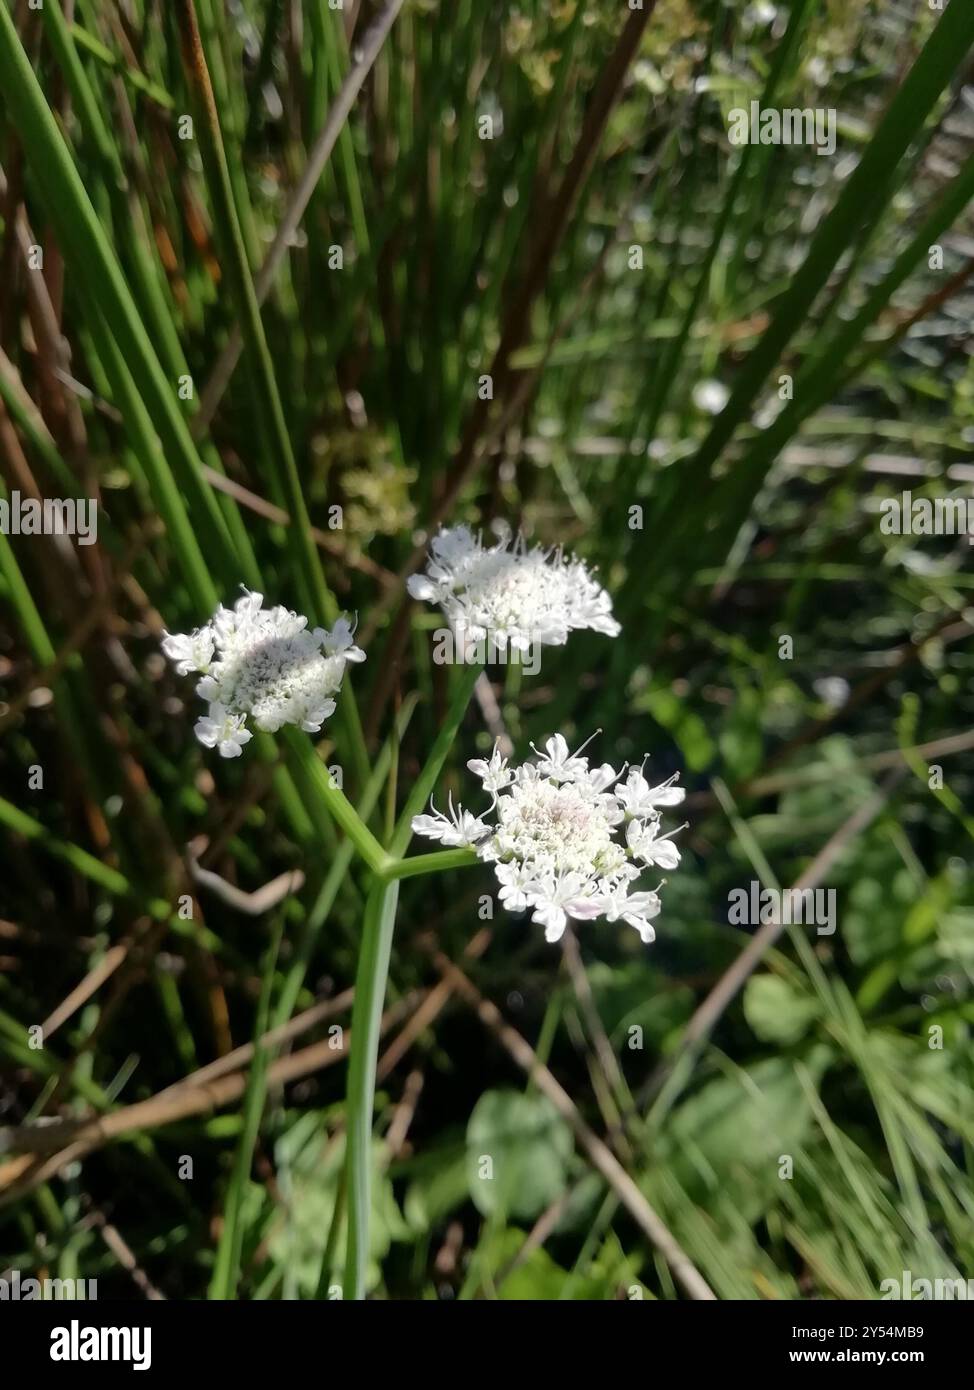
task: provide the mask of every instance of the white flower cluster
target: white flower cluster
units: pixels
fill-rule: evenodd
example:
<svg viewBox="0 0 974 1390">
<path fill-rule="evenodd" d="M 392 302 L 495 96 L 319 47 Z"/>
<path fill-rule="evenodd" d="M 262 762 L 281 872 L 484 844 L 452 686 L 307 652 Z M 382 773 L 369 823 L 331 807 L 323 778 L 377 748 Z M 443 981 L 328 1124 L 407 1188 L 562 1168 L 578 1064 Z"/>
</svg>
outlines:
<svg viewBox="0 0 974 1390">
<path fill-rule="evenodd" d="M 501 649 L 527 651 L 532 644 L 563 645 L 570 631 L 587 628 L 615 637 L 621 626 L 613 617 L 610 597 L 592 576 L 584 562 L 538 546 L 529 548 L 521 535 L 504 537 L 487 547 L 465 525 L 442 530 L 431 542 L 429 563 L 424 574 L 413 575 L 408 582 L 409 594 L 417 599 L 438 604 L 452 625 L 475 642 L 491 635 Z"/>
<path fill-rule="evenodd" d="M 616 772 L 608 763 L 590 770 L 588 758 L 572 754 L 560 733 L 549 739 L 534 763 L 511 768 L 496 748 L 489 761 L 478 758 L 467 763 L 494 799 L 485 816 L 497 811 L 494 825 L 450 803 L 449 814 L 420 815 L 413 818 L 412 831 L 451 846 L 470 845 L 482 860 L 493 862 L 501 889 L 499 899 L 510 912 L 532 909 L 533 920 L 544 925 L 547 941 L 558 941 L 569 918 L 623 920 L 636 929 L 645 943 L 655 937 L 651 921 L 662 909 L 657 891 L 630 891 L 647 866 L 673 869 L 681 856 L 671 837 L 676 831 L 661 834 L 661 808 L 680 805 L 686 793 L 675 784 L 678 774 L 652 788 L 637 766 Z"/>
<path fill-rule="evenodd" d="M 188 635 L 166 633 L 161 648 L 180 674 L 201 673 L 195 692 L 210 705 L 208 715 L 200 718 L 195 727 L 196 736 L 204 746 L 217 747 L 222 757 L 237 757 L 253 735 L 245 724 L 249 715 L 259 729 L 272 732 L 289 723 L 309 732 L 319 732 L 322 722 L 333 713 L 347 662 L 365 661 L 365 653 L 353 644 L 352 628 L 346 618 L 339 619 L 331 631 L 320 628 L 308 629 L 308 619 L 280 606 L 264 610 L 262 594 L 245 591 L 232 610 L 220 605 L 210 623 Z"/>
</svg>

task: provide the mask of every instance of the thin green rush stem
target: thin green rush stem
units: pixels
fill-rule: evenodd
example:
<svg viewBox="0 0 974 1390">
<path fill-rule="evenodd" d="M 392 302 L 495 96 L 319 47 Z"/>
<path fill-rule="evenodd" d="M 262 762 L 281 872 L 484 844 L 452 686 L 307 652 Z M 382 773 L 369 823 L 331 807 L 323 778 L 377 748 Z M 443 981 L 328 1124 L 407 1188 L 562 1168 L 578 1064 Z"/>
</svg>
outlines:
<svg viewBox="0 0 974 1390">
<path fill-rule="evenodd" d="M 280 483 L 287 498 L 297 540 L 302 590 L 310 612 L 321 614 L 328 622 L 334 622 L 340 610 L 325 580 L 292 447 L 235 202 L 216 105 L 192 0 L 178 0 L 177 9 L 186 73 L 200 109 L 200 142 L 214 209 L 222 235 L 224 260 L 242 306 L 242 326 L 254 382 L 276 465 L 281 469 Z M 368 757 L 357 709 L 348 687 L 339 696 L 339 712 L 357 778 L 363 785 L 368 775 Z"/>
<path fill-rule="evenodd" d="M 428 759 L 413 787 L 398 821 L 389 846 L 390 854 L 396 859 L 401 859 L 409 845 L 412 835 L 411 823 L 414 816 L 422 812 L 430 797 L 446 758 L 454 742 L 481 671 L 478 665 L 463 665 L 443 725 L 440 730 Z"/>
<path fill-rule="evenodd" d="M 0 573 L 8 586 L 11 602 L 17 614 L 38 666 L 43 669 L 55 665 L 57 654 L 14 554 L 13 549 L 5 532 L 0 531 Z M 8 495 L 4 482 L 0 478 L 0 500 L 8 501 Z"/>
<path fill-rule="evenodd" d="M 215 107 L 219 112 L 227 150 L 232 151 L 233 157 L 227 164 L 233 198 L 249 268 L 259 263 L 260 247 L 242 152 L 242 144 L 246 115 L 243 86 L 229 77 L 234 64 L 232 51 L 236 46 L 229 33 L 228 8 L 224 0 L 194 0 L 194 10 L 198 14 L 202 48 L 212 80 Z"/>
<path fill-rule="evenodd" d="M 135 902 L 156 921 L 165 921 L 174 932 L 229 960 L 236 956 L 218 936 L 198 923 L 172 915 L 172 904 L 161 898 L 144 899 L 125 875 L 104 863 L 81 847 L 57 837 L 40 822 L 17 808 L 4 798 L 0 798 L 0 825 L 12 833 L 40 844 L 46 852 L 68 864 L 74 871 L 111 894 Z M 242 957 L 236 963 L 243 964 Z"/>
<path fill-rule="evenodd" d="M 388 973 L 399 888 L 398 883 L 375 880 L 366 904 L 360 953 L 355 986 L 346 1105 L 347 1133 L 348 1231 L 344 1291 L 345 1299 L 364 1299 L 366 1270 L 368 1261 L 371 1200 L 373 1111 L 380 1025 Z"/>
<path fill-rule="evenodd" d="M 872 289 L 859 312 L 809 355 L 795 379 L 795 397 L 770 427 L 759 434 L 733 478 L 721 484 L 717 494 L 722 497 L 732 489 L 736 494 L 714 508 L 722 518 L 722 533 L 731 537 L 738 529 L 771 464 L 787 442 L 816 410 L 825 404 L 840 384 L 858 380 L 870 365 L 885 356 L 898 337 L 897 332 L 868 343 L 865 334 L 924 255 L 974 197 L 974 159 L 970 159 L 945 191 L 943 196 L 896 259 L 888 274 Z"/>
<path fill-rule="evenodd" d="M 655 436 L 662 410 L 680 365 L 685 347 L 711 277 L 713 267 L 754 157 L 753 152 L 762 147 L 747 145 L 743 149 L 713 232 L 710 245 L 701 265 L 694 287 L 676 335 L 665 347 L 659 367 L 656 371 L 646 427 L 637 427 L 635 432 L 651 439 Z M 774 106 L 779 84 L 797 46 L 808 17 L 805 10 L 814 9 L 818 0 L 796 0 L 786 32 L 776 50 L 760 101 L 761 109 Z M 640 466 L 634 461 L 633 470 Z"/>
<path fill-rule="evenodd" d="M 67 24 L 56 0 L 48 0 L 43 12 L 54 51 L 82 118 L 82 127 L 92 139 L 104 166 L 104 182 L 107 188 L 121 254 L 125 252 L 125 268 L 154 341 L 163 367 L 172 380 L 190 373 L 174 324 L 171 301 L 164 292 L 165 277 L 161 275 L 158 262 L 149 253 L 150 238 L 141 201 L 135 197 L 118 151 L 107 131 L 98 102 L 76 51 L 73 28 Z M 253 588 L 261 587 L 259 573 L 246 527 L 237 506 L 223 493 L 217 501 L 225 519 L 238 562 L 239 576 Z M 220 474 L 224 471 L 218 452 L 210 445 L 201 445 L 202 460 Z"/>
<path fill-rule="evenodd" d="M 90 329 L 102 366 L 112 385 L 114 399 L 124 418 L 127 436 L 147 480 L 152 496 L 164 519 L 176 553 L 185 557 L 188 580 L 196 602 L 211 613 L 217 605 L 218 598 L 185 503 L 183 494 L 170 470 L 144 402 L 144 397 L 134 381 L 124 354 L 97 304 L 93 300 L 88 304 Z"/>
<path fill-rule="evenodd" d="M 272 992 L 283 931 L 284 913 L 279 913 L 265 958 L 260 996 L 253 1033 L 254 1052 L 243 1103 L 243 1125 L 234 1160 L 234 1166 L 223 1211 L 223 1223 L 208 1297 L 212 1300 L 235 1299 L 239 1280 L 244 1231 L 243 1209 L 266 1096 L 269 1053 L 262 1040 L 269 1025 Z"/>
<path fill-rule="evenodd" d="M 54 51 L 82 118 L 82 128 L 93 142 L 104 166 L 103 177 L 107 189 L 121 254 L 125 252 L 125 267 L 138 303 L 152 335 L 164 370 L 174 379 L 190 372 L 174 324 L 171 302 L 164 292 L 165 279 L 149 250 L 150 240 L 141 201 L 133 196 L 121 157 L 106 128 L 98 101 L 76 51 L 74 27 L 67 25 L 57 0 L 49 0 L 42 11 Z M 259 573 L 248 533 L 237 506 L 223 494 L 219 501 L 239 563 L 240 576 L 253 588 L 260 588 Z M 224 471 L 218 452 L 211 446 L 201 446 L 203 460 L 219 473 Z"/>
<path fill-rule="evenodd" d="M 886 209 L 890 187 L 889 175 L 920 133 L 928 116 L 974 38 L 974 11 L 967 0 L 952 0 L 893 99 L 837 201 L 816 232 L 805 259 L 786 292 L 775 303 L 770 324 L 742 366 L 728 404 L 715 419 L 694 458 L 674 472 L 671 486 L 665 490 L 657 517 L 659 543 L 654 552 L 648 584 L 659 577 L 675 585 L 681 574 L 672 557 L 686 544 L 680 520 L 686 513 L 685 501 L 707 487 L 713 466 L 741 423 L 748 416 L 761 387 L 787 347 L 840 258 L 858 233 L 867 233 Z"/>
<path fill-rule="evenodd" d="M 194 511 L 195 523 L 202 539 L 219 556 L 226 575 L 234 560 L 225 525 L 213 490 L 203 481 L 202 466 L 177 403 L 173 384 L 168 382 L 139 315 L 122 271 L 40 87 L 6 6 L 0 6 L 0 88 L 5 106 L 20 135 L 31 168 L 70 264 L 80 267 L 86 305 L 100 307 L 164 443 L 164 449 L 178 468 L 181 488 Z M 206 612 L 215 606 L 214 586 L 199 543 L 193 531 L 173 538 L 195 602 Z"/>
<path fill-rule="evenodd" d="M 76 477 L 61 456 L 50 433 L 32 400 L 23 388 L 17 370 L 0 348 L 0 399 L 29 444 L 43 461 L 59 485 L 66 489 L 65 496 L 70 495 L 75 486 Z"/>
<path fill-rule="evenodd" d="M 4 799 L 0 797 L 0 824 L 12 832 L 28 839 L 40 841 L 50 853 L 66 862 L 85 877 L 117 896 L 129 896 L 132 891 L 129 881 L 118 871 L 106 865 L 83 849 L 69 842 L 65 842 L 50 834 L 42 824 L 17 808 Z M 159 903 L 168 914 L 170 905 Z"/>
<path fill-rule="evenodd" d="M 123 60 L 80 24 L 74 23 L 69 26 L 70 35 L 76 44 L 86 49 L 91 56 L 120 75 L 130 85 L 167 110 L 173 110 L 175 106 L 174 98 L 158 84 L 136 69 L 129 67 Z"/>
</svg>

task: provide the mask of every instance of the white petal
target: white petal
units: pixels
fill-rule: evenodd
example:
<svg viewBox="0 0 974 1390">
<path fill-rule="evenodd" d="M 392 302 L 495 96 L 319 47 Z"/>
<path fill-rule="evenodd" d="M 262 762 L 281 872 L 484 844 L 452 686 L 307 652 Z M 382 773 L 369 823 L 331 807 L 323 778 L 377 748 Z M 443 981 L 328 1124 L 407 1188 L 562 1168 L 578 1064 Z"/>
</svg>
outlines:
<svg viewBox="0 0 974 1390">
<path fill-rule="evenodd" d="M 564 933 L 567 921 L 566 915 L 562 908 L 552 903 L 537 907 L 533 915 L 533 920 L 545 926 L 545 940 L 551 943 L 558 941 Z"/>
<path fill-rule="evenodd" d="M 439 587 L 428 579 L 425 575 L 418 574 L 410 576 L 407 582 L 407 590 L 412 598 L 423 601 L 435 601 L 439 595 Z"/>
<path fill-rule="evenodd" d="M 192 640 L 188 634 L 172 634 L 165 632 L 161 646 L 165 655 L 175 661 L 191 659 L 193 647 Z"/>
<path fill-rule="evenodd" d="M 648 862 L 668 870 L 676 869 L 680 862 L 680 853 L 676 845 L 670 840 L 661 840 L 651 847 L 651 852 L 647 856 Z"/>
<path fill-rule="evenodd" d="M 451 829 L 450 822 L 440 815 L 416 815 L 411 822 L 411 828 L 414 833 L 439 841 L 443 840 L 446 833 Z"/>
<path fill-rule="evenodd" d="M 563 736 L 559 733 L 548 739 L 545 744 L 545 753 L 548 760 L 556 764 L 564 762 L 568 758 L 569 751 L 567 743 Z"/>
<path fill-rule="evenodd" d="M 625 913 L 624 920 L 638 931 L 644 943 L 649 944 L 655 940 L 655 933 L 654 929 L 646 919 L 631 913 Z"/>
<path fill-rule="evenodd" d="M 214 747 L 218 740 L 222 726 L 211 718 L 201 717 L 195 725 L 195 735 L 200 743 L 208 747 Z"/>
<path fill-rule="evenodd" d="M 597 899 L 589 897 L 574 899 L 565 904 L 565 910 L 569 917 L 580 920 L 592 920 L 602 915 L 604 911 L 604 905 Z"/>
<path fill-rule="evenodd" d="M 678 775 L 674 773 L 674 777 L 656 787 L 649 790 L 648 797 L 650 804 L 654 806 L 675 806 L 682 803 L 686 795 L 685 789 L 677 785 L 672 785 Z"/>
<path fill-rule="evenodd" d="M 221 693 L 219 684 L 212 676 L 207 676 L 202 678 L 196 687 L 196 694 L 202 699 L 209 703 L 214 703 L 218 701 Z"/>
</svg>

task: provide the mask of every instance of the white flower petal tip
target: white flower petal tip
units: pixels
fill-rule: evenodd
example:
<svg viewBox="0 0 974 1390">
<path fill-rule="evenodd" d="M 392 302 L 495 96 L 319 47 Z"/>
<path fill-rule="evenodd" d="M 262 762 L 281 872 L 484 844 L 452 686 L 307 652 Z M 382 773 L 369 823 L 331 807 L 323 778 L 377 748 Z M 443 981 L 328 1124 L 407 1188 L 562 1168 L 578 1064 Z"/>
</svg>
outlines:
<svg viewBox="0 0 974 1390">
<path fill-rule="evenodd" d="M 563 736 L 555 733 L 536 754 L 536 761 L 511 768 L 495 746 L 490 759 L 470 759 L 468 766 L 492 797 L 491 807 L 480 818 L 450 804 L 450 813 L 415 816 L 412 830 L 447 845 L 469 844 L 483 861 L 493 863 L 502 906 L 511 913 L 531 912 L 533 921 L 543 927 L 547 942 L 560 940 L 570 920 L 625 921 L 647 944 L 656 938 L 651 922 L 662 911 L 658 892 L 634 889 L 646 866 L 677 868 L 681 854 L 671 838 L 677 831 L 661 834 L 660 804 L 674 804 L 684 796 L 672 779 L 652 789 L 636 768 L 625 781 L 608 762 L 591 770 L 581 748 L 573 752 Z"/>
<path fill-rule="evenodd" d="M 629 816 L 637 818 L 644 818 L 656 815 L 660 807 L 671 807 L 681 804 L 685 798 L 685 790 L 681 787 L 674 785 L 679 776 L 678 772 L 656 787 L 650 787 L 640 768 L 631 768 L 626 783 L 617 790 L 617 797 Z"/>
<path fill-rule="evenodd" d="M 319 641 L 327 655 L 341 655 L 345 661 L 358 663 L 366 661 L 366 653 L 354 644 L 354 630 L 349 620 L 345 617 L 339 617 L 330 632 L 323 629 L 315 629 L 313 636 Z"/>
<path fill-rule="evenodd" d="M 209 706 L 209 712 L 196 723 L 196 736 L 204 746 L 217 748 L 222 757 L 237 757 L 254 734 L 244 726 L 249 716 L 257 728 L 271 733 L 288 723 L 313 734 L 320 731 L 323 721 L 333 714 L 347 663 L 364 661 L 366 654 L 353 644 L 353 627 L 347 618 L 339 618 L 331 631 L 319 628 L 309 630 L 307 619 L 280 606 L 265 610 L 262 594 L 246 590 L 230 610 L 221 604 L 208 624 L 190 634 L 165 634 L 161 648 L 180 674 L 203 673 L 195 691 Z"/>
<path fill-rule="evenodd" d="M 653 865 L 666 869 L 675 869 L 679 865 L 681 857 L 679 850 L 670 837 L 679 831 L 674 830 L 663 836 L 659 835 L 660 823 L 657 814 L 649 822 L 633 820 L 626 827 L 627 844 L 635 857 L 647 865 Z M 678 827 L 681 831 L 685 826 Z"/>
<path fill-rule="evenodd" d="M 631 914 L 627 914 L 624 920 L 638 931 L 641 938 L 644 944 L 651 944 L 655 941 L 656 935 L 654 928 L 645 920 Z"/>
<path fill-rule="evenodd" d="M 481 779 L 485 789 L 490 792 L 496 792 L 509 785 L 514 780 L 514 772 L 508 768 L 507 759 L 501 756 L 499 749 L 495 747 L 489 761 L 481 759 L 472 759 L 467 762 L 468 769 Z"/>
<path fill-rule="evenodd" d="M 413 832 L 438 841 L 449 847 L 473 846 L 490 833 L 490 827 L 482 820 L 465 811 L 460 807 L 455 808 L 451 807 L 451 816 L 436 812 L 432 815 L 417 815 L 410 821 Z"/>
<path fill-rule="evenodd" d="M 622 628 L 612 614 L 611 599 L 582 560 L 537 546 L 528 547 L 523 537 L 502 529 L 495 543 L 487 546 L 464 525 L 442 530 L 432 539 L 426 573 L 411 576 L 406 585 L 412 598 L 439 605 L 455 631 L 477 642 L 489 634 L 499 649 L 526 652 L 535 645 L 563 645 L 573 630 L 589 629 L 614 638 Z"/>
</svg>

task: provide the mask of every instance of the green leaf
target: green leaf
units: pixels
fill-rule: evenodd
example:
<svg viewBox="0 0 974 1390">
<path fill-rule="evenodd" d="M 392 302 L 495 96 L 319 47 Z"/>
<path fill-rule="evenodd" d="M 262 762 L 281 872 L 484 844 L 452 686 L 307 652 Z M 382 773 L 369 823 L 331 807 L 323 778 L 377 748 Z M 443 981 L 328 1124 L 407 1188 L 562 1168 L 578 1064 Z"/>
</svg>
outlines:
<svg viewBox="0 0 974 1390">
<path fill-rule="evenodd" d="M 716 747 L 703 720 L 681 699 L 669 689 L 658 689 L 641 694 L 635 703 L 635 708 L 647 710 L 661 727 L 671 734 L 678 745 L 688 767 L 692 771 L 701 771 L 711 763 L 716 753 Z"/>
<path fill-rule="evenodd" d="M 755 1035 L 762 1041 L 787 1046 L 794 1044 L 805 1034 L 809 1025 L 819 1012 L 817 1001 L 802 993 L 788 981 L 776 975 L 765 974 L 751 977 L 742 998 L 745 1016 Z"/>
<path fill-rule="evenodd" d="M 303 1116 L 274 1146 L 282 1197 L 280 1212 L 268 1239 L 270 1257 L 287 1270 L 304 1296 L 313 1298 L 319 1286 L 319 1277 L 334 1214 L 345 1157 L 345 1142 L 331 1139 L 323 1127 L 322 1115 Z M 366 1290 L 379 1284 L 381 1263 L 393 1242 L 410 1239 L 412 1234 L 396 1202 L 391 1181 L 384 1170 L 385 1146 L 378 1140 L 371 1147 L 371 1211 L 368 1226 L 368 1249 L 363 1260 L 363 1280 Z M 347 1216 L 342 1214 L 326 1282 L 340 1285 L 347 1240 Z"/>
<path fill-rule="evenodd" d="M 474 1109 L 467 1128 L 467 1171 L 471 1198 L 484 1215 L 505 1211 L 520 1219 L 534 1218 L 564 1192 L 567 1166 L 573 1152 L 573 1137 L 568 1126 L 545 1096 L 502 1090 L 486 1091 Z"/>
<path fill-rule="evenodd" d="M 744 781 L 753 776 L 761 765 L 763 757 L 763 740 L 761 726 L 761 700 L 757 691 L 749 687 L 738 686 L 737 696 L 719 737 L 720 748 L 729 779 L 733 781 Z"/>
</svg>

